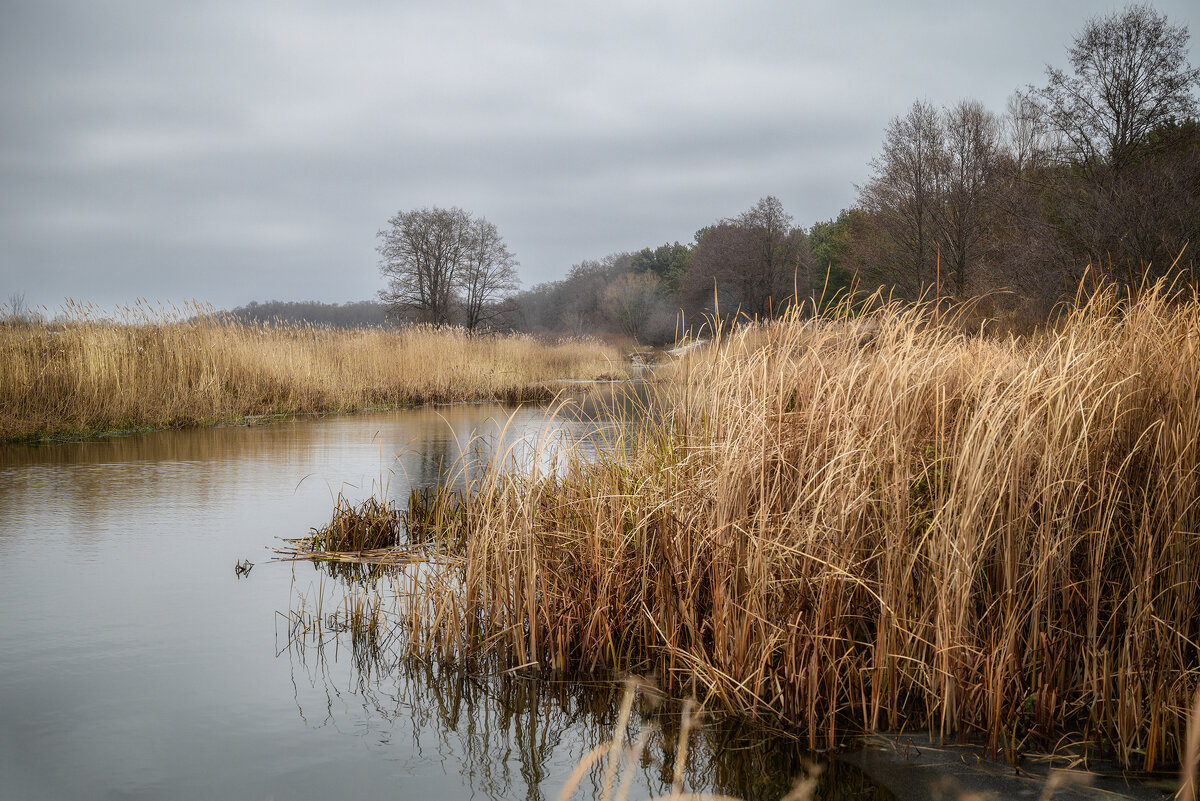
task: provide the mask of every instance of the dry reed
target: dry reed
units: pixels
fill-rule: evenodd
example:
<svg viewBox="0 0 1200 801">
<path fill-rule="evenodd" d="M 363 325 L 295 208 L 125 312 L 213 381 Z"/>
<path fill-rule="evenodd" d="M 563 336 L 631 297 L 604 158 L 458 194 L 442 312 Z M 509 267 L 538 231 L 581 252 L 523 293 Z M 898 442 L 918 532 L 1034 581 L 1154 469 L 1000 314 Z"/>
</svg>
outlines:
<svg viewBox="0 0 1200 801">
<path fill-rule="evenodd" d="M 192 310 L 160 311 L 139 307 L 123 310 L 122 320 L 96 319 L 92 309 L 71 305 L 65 323 L 0 321 L 0 441 L 140 428 L 198 425 L 259 415 L 351 411 L 470 400 L 524 401 L 552 397 L 559 379 L 586 379 L 626 372 L 618 350 L 584 340 L 550 345 L 527 336 L 471 336 L 460 330 L 425 327 L 343 330 L 315 327 L 246 324 Z"/>
<path fill-rule="evenodd" d="M 882 305 L 865 318 L 808 321 L 794 314 L 769 324 L 743 327 L 683 357 L 651 396 L 641 422 L 596 456 L 576 454 L 554 470 L 495 471 L 476 482 L 463 511 L 466 529 L 450 560 L 412 572 L 406 599 L 411 649 L 445 660 L 489 655 L 505 668 L 656 673 L 669 692 L 698 695 L 708 707 L 787 722 L 813 746 L 834 746 L 847 727 L 872 730 L 925 727 L 934 734 L 982 737 L 996 750 L 1053 749 L 1069 738 L 1139 770 L 1180 763 L 1190 702 L 1200 678 L 1200 302 L 1157 289 L 1132 300 L 1101 291 L 1046 331 L 1022 339 L 973 336 L 944 308 Z"/>
<path fill-rule="evenodd" d="M 340 552 L 356 552 L 392 548 L 401 542 L 404 532 L 402 514 L 393 509 L 390 503 L 371 497 L 354 507 L 344 495 L 339 493 L 331 521 L 327 526 L 313 530 L 310 536 L 302 541 L 302 550 L 316 554 L 332 554 Z"/>
</svg>

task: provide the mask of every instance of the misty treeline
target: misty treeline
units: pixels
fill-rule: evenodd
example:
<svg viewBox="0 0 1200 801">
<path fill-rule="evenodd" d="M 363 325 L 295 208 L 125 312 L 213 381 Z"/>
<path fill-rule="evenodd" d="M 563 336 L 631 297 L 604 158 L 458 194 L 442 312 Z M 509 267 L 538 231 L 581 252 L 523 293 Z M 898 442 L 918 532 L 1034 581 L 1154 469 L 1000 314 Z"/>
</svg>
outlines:
<svg viewBox="0 0 1200 801">
<path fill-rule="evenodd" d="M 576 263 L 564 278 L 515 293 L 515 262 L 493 225 L 457 209 L 426 209 L 399 213 L 380 234 L 381 269 L 390 284 L 380 297 L 396 317 L 560 336 L 611 335 L 657 344 L 715 317 L 769 317 L 799 302 L 813 307 L 847 292 L 868 293 L 881 289 L 897 298 L 986 296 L 990 312 L 1040 319 L 1059 301 L 1074 296 L 1085 274 L 1133 286 L 1174 273 L 1195 285 L 1195 254 L 1186 247 L 1200 234 L 1200 123 L 1196 118 L 1200 71 L 1187 62 L 1189 31 L 1144 4 L 1088 20 L 1069 48 L 1067 68 L 1046 67 L 1044 84 L 1014 91 L 1004 109 L 993 110 L 970 98 L 942 106 L 921 98 L 890 122 L 854 206 L 806 228 L 797 225 L 775 196 L 762 197 L 751 209 L 700 228 L 692 239 Z"/>
<path fill-rule="evenodd" d="M 312 325 L 346 329 L 390 326 L 385 307 L 380 303 L 373 301 L 346 302 L 341 304 L 312 301 L 297 302 L 272 300 L 265 302 L 252 301 L 226 313 L 231 317 L 242 322 L 288 325 Z"/>
</svg>

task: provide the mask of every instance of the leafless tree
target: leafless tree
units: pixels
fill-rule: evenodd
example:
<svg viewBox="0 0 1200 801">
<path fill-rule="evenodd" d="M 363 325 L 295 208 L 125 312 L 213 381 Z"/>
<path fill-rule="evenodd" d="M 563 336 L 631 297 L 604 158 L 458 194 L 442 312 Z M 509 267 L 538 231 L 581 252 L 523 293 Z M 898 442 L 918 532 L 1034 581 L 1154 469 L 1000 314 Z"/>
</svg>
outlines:
<svg viewBox="0 0 1200 801">
<path fill-rule="evenodd" d="M 932 217 L 938 198 L 938 180 L 943 136 L 938 113 L 932 104 L 918 99 L 903 117 L 893 118 L 888 126 L 882 151 L 871 163 L 872 175 L 867 184 L 860 188 L 860 204 L 871 218 L 871 236 L 860 242 L 856 260 L 904 293 L 915 297 L 934 281 L 936 248 Z"/>
<path fill-rule="evenodd" d="M 1133 5 L 1120 12 L 1090 19 L 1068 49 L 1071 73 L 1047 65 L 1047 85 L 1040 88 L 1030 87 L 1029 97 L 1038 105 L 1045 126 L 1062 135 L 1070 147 L 1071 158 L 1086 166 L 1106 161 L 1119 170 L 1130 162 L 1133 148 L 1159 126 L 1172 119 L 1181 120 L 1196 113 L 1197 105 L 1191 91 L 1200 81 L 1200 68 L 1192 68 L 1187 59 L 1189 35 L 1186 25 L 1174 25 L 1148 5 Z"/>
<path fill-rule="evenodd" d="M 584 260 L 571 267 L 566 278 L 562 281 L 554 299 L 557 306 L 557 328 L 574 336 L 584 336 L 604 329 L 606 320 L 603 299 L 605 288 L 621 274 L 630 270 L 632 257 L 630 253 L 618 252 L 596 260 Z"/>
<path fill-rule="evenodd" d="M 810 287 L 811 257 L 804 232 L 792 226 L 792 220 L 776 197 L 768 196 L 759 200 L 754 207 L 735 218 L 724 220 L 705 230 L 692 254 L 690 265 L 683 289 L 693 311 L 730 313 L 741 312 L 754 317 L 765 318 L 794 302 L 797 291 L 807 292 Z"/>
<path fill-rule="evenodd" d="M 977 101 L 963 101 L 943 112 L 944 136 L 938 148 L 936 202 L 931 205 L 931 216 L 936 230 L 942 273 L 950 279 L 956 296 L 963 297 L 973 272 L 985 260 L 993 246 L 992 229 L 996 210 L 994 204 L 995 176 L 999 151 L 999 126 L 996 117 Z"/>
<path fill-rule="evenodd" d="M 754 207 L 738 217 L 736 222 L 748 235 L 753 255 L 753 261 L 748 271 L 749 291 L 746 295 L 748 311 L 760 317 L 764 317 L 788 304 L 802 280 L 807 290 L 809 282 L 807 256 L 803 232 L 792 226 L 792 217 L 785 212 L 781 202 L 775 196 L 768 196 L 759 200 Z"/>
<path fill-rule="evenodd" d="M 1059 216 L 1054 207 L 1054 187 L 1061 182 L 1062 167 L 1051 162 L 1049 154 L 1053 144 L 1027 140 L 1028 149 L 1022 150 L 1010 116 L 1005 120 L 1007 140 L 1000 149 L 988 195 L 993 250 L 988 266 L 989 279 L 987 289 L 1004 289 L 1005 298 L 993 294 L 991 302 L 1009 306 L 1036 317 L 1044 317 L 1065 294 L 1070 295 L 1066 274 L 1071 268 L 1072 257 L 1058 229 Z"/>
<path fill-rule="evenodd" d="M 378 232 L 381 273 L 388 279 L 388 288 L 380 292 L 380 299 L 395 313 L 412 315 L 424 321 L 442 324 L 449 323 L 459 275 L 470 243 L 471 217 L 458 207 L 446 209 L 435 207 L 398 213 L 389 220 L 390 228 Z"/>
<path fill-rule="evenodd" d="M 905 116 L 891 120 L 880 156 L 874 160 L 872 178 L 859 192 L 863 210 L 849 261 L 867 275 L 911 298 L 934 288 L 961 296 L 993 285 L 995 277 L 991 273 L 997 249 L 997 222 L 1001 143 L 1000 121 L 980 103 L 968 100 L 939 111 L 927 102 L 916 101 Z M 1034 143 L 1027 141 L 1021 146 L 1031 150 Z"/>
<path fill-rule="evenodd" d="M 30 311 L 26 302 L 26 297 L 24 292 L 14 292 L 9 295 L 8 303 L 4 306 L 0 306 L 0 319 L 6 319 L 12 322 L 20 322 L 24 321 L 31 316 Z"/>
<path fill-rule="evenodd" d="M 1136 284 L 1165 274 L 1185 244 L 1194 240 L 1197 230 L 1195 210 L 1200 203 L 1195 177 L 1200 154 L 1196 147 L 1196 123 L 1183 119 L 1200 111 L 1194 92 L 1200 84 L 1200 70 L 1188 64 L 1189 33 L 1185 25 L 1174 25 L 1147 5 L 1135 5 L 1116 13 L 1090 19 L 1068 49 L 1070 72 L 1047 66 L 1047 86 L 1030 89 L 1028 96 L 1038 109 L 1040 125 L 1062 139 L 1062 169 L 1035 171 L 1049 224 L 1060 248 L 1065 285 L 1072 286 L 1087 269 L 1107 271 L 1111 279 Z"/>
<path fill-rule="evenodd" d="M 743 302 L 747 268 L 751 261 L 751 251 L 744 231 L 730 220 L 724 220 L 704 229 L 697 237 L 697 243 L 682 287 L 687 312 L 693 316 L 717 313 L 729 314 L 737 311 Z"/>
<path fill-rule="evenodd" d="M 977 103 L 962 103 L 938 113 L 928 103 L 916 102 L 905 116 L 892 119 L 868 184 L 860 188 L 860 207 L 845 260 L 865 279 L 873 278 L 911 297 L 925 291 L 933 279 L 933 260 L 938 256 L 956 294 L 1003 287 L 1017 291 L 1030 308 L 1047 309 L 1059 299 L 1073 296 L 1084 271 L 1107 270 L 1110 278 L 1135 284 L 1167 274 L 1182 248 L 1200 235 L 1200 125 L 1186 116 L 1198 113 L 1195 95 L 1200 73 L 1187 62 L 1188 31 L 1141 4 L 1088 22 L 1069 50 L 1070 69 L 1047 68 L 1048 84 L 1011 97 L 1002 125 Z"/>
<path fill-rule="evenodd" d="M 1001 139 L 1008 158 L 1015 172 L 1037 167 L 1045 163 L 1056 149 L 1056 137 L 1041 123 L 1041 112 L 1037 104 L 1026 95 L 1018 91 L 1009 96 L 1001 127 Z"/>
<path fill-rule="evenodd" d="M 604 309 L 611 322 L 623 333 L 641 342 L 648 331 L 648 327 L 661 311 L 661 299 L 662 283 L 655 273 L 647 271 L 642 273 L 630 272 L 621 273 L 604 288 L 602 299 Z"/>
<path fill-rule="evenodd" d="M 517 287 L 516 261 L 493 224 L 482 218 L 474 218 L 462 209 L 434 207 L 398 213 L 389 220 L 390 228 L 379 232 L 380 271 L 388 281 L 388 287 L 379 294 L 393 316 L 443 324 L 459 319 L 471 330 L 501 313 L 500 295 Z"/>
<path fill-rule="evenodd" d="M 1060 235 L 1074 257 L 1074 274 L 1079 277 L 1087 267 L 1107 274 L 1109 279 L 1134 286 L 1165 276 L 1186 246 L 1200 242 L 1200 125 L 1193 121 L 1182 125 L 1170 125 L 1157 129 L 1138 153 L 1137 159 L 1120 169 L 1102 164 L 1082 178 L 1066 171 L 1052 188 L 1053 208 Z M 1190 257 L 1182 261 L 1188 280 L 1195 281 L 1195 273 L 1190 268 Z"/>
<path fill-rule="evenodd" d="M 483 218 L 478 218 L 471 223 L 468 233 L 469 241 L 459 279 L 462 292 L 463 318 L 465 327 L 472 331 L 505 313 L 506 308 L 498 302 L 503 294 L 514 291 L 518 287 L 517 263 L 494 224 Z"/>
</svg>

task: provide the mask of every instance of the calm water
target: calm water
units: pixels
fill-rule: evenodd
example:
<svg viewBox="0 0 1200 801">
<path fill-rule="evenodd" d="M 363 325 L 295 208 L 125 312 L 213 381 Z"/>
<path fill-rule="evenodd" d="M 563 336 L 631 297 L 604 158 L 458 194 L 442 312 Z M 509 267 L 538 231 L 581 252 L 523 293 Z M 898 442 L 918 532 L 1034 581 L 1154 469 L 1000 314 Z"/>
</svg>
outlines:
<svg viewBox="0 0 1200 801">
<path fill-rule="evenodd" d="M 432 484 L 475 435 L 497 442 L 497 422 L 510 420 L 507 438 L 536 437 L 545 426 L 541 409 L 512 411 L 494 405 L 455 407 L 155 434 L 35 447 L 0 445 L 0 799 L 68 799 L 553 799 L 579 758 L 611 733 L 616 694 L 612 689 L 483 676 L 396 662 L 363 669 L 346 643 L 332 641 L 324 649 L 287 647 L 285 614 L 299 597 L 336 594 L 340 585 L 308 564 L 269 563 L 268 547 L 327 522 L 337 492 L 360 499 L 382 484 L 394 497 L 407 498 L 410 487 Z M 714 726 L 697 736 L 689 765 L 689 786 L 759 798 L 779 797 L 801 765 L 794 750 L 750 733 Z M 632 798 L 646 798 L 670 786 L 671 716 L 640 766 Z M 885 798 L 854 770 L 843 766 L 829 772 L 825 798 Z M 244 558 L 257 563 L 248 578 L 236 579 L 233 564 Z M 595 797 L 594 775 L 575 797 Z M 643 705 L 635 727 L 656 715 Z"/>
</svg>

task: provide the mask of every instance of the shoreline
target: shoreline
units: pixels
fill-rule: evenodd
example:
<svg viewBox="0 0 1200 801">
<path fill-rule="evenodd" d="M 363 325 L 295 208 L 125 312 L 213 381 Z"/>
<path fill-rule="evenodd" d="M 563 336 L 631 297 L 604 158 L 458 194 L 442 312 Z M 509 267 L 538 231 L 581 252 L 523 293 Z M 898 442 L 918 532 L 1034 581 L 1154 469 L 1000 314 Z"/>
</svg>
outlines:
<svg viewBox="0 0 1200 801">
<path fill-rule="evenodd" d="M 622 377 L 629 372 L 627 361 L 616 347 L 595 341 L 548 343 L 523 335 L 471 336 L 461 331 L 418 326 L 397 330 L 315 330 L 253 326 L 217 320 L 163 321 L 140 324 L 76 321 L 54 326 L 0 327 L 0 442 L 30 442 L 240 422 L 249 418 L 315 412 L 351 412 L 379 407 L 404 408 L 432 403 L 484 400 L 520 402 L 552 398 L 561 379 Z"/>
<path fill-rule="evenodd" d="M 380 405 L 349 409 L 319 409 L 235 415 L 178 424 L 151 425 L 123 428 L 107 428 L 60 434 L 45 434 L 38 432 L 0 439 L 0 445 L 21 445 L 36 446 L 60 443 L 83 442 L 167 431 L 243 426 L 250 427 L 294 420 L 301 418 L 393 412 L 430 407 L 446 407 L 494 403 L 515 406 L 528 403 L 547 404 L 571 387 L 608 386 L 634 383 L 645 380 L 637 377 L 600 377 L 591 379 L 575 378 L 555 379 L 544 384 L 528 388 L 528 393 L 517 391 L 523 397 L 517 398 L 489 396 L 446 401 L 436 400 L 421 400 L 409 403 Z"/>
</svg>

